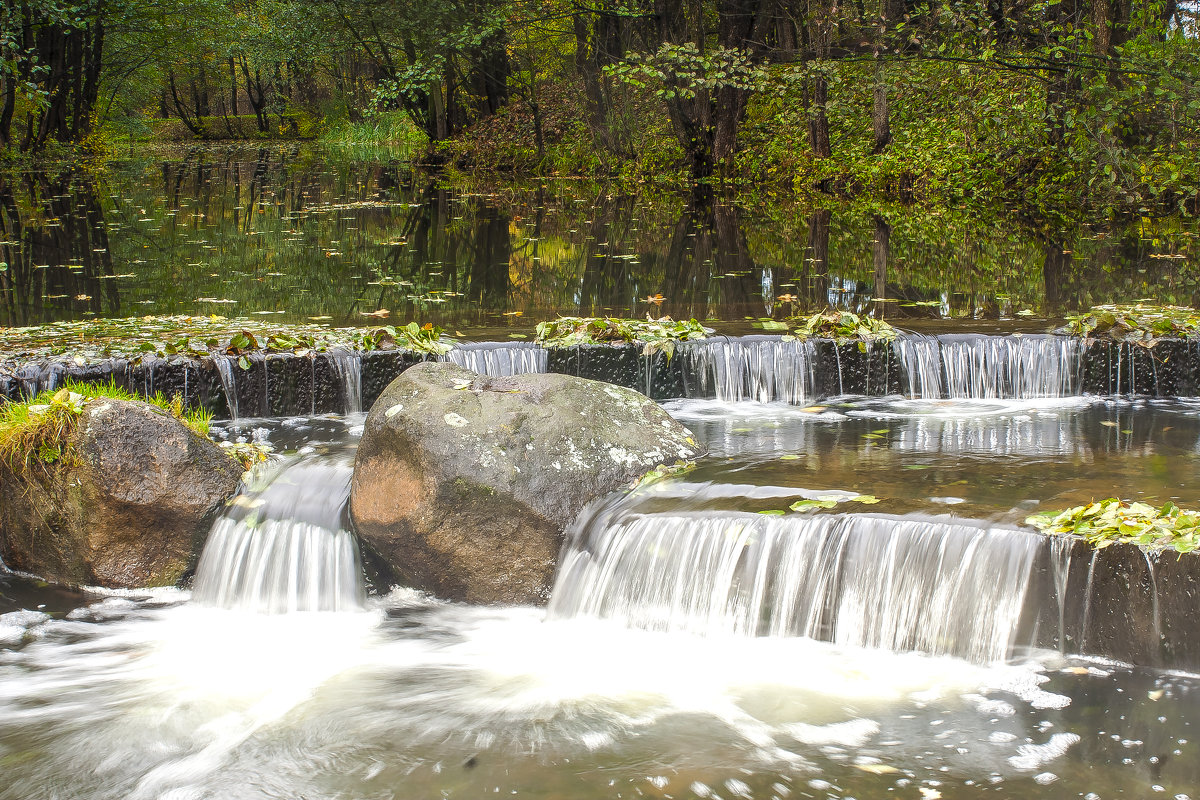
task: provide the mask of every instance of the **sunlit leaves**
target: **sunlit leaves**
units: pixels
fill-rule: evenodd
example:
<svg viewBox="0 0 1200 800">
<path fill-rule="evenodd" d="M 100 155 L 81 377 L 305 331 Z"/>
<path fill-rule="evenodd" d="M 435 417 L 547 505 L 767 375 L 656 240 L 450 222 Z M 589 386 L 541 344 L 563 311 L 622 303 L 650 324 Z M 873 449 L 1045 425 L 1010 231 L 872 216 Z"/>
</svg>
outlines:
<svg viewBox="0 0 1200 800">
<path fill-rule="evenodd" d="M 555 320 L 539 323 L 536 330 L 537 341 L 546 347 L 557 348 L 593 344 L 643 344 L 643 355 L 651 355 L 661 352 L 669 357 L 673 355 L 676 342 L 706 339 L 712 331 L 694 319 L 676 322 L 668 317 L 642 320 L 632 319 L 573 317 L 561 317 Z"/>
<path fill-rule="evenodd" d="M 1100 501 L 1070 508 L 1060 512 L 1048 512 L 1028 517 L 1025 522 L 1049 534 L 1070 535 L 1082 538 L 1097 549 L 1116 543 L 1132 544 L 1151 549 L 1172 548 L 1184 554 L 1200 548 L 1200 512 L 1184 510 L 1169 501 L 1159 508 L 1140 502 L 1127 503 L 1112 497 Z"/>
<path fill-rule="evenodd" d="M 147 357 L 167 358 L 178 355 L 195 358 L 219 354 L 236 356 L 242 369 L 250 368 L 249 354 L 260 352 L 289 352 L 301 356 L 337 347 L 363 351 L 400 350 L 430 355 L 442 355 L 452 347 L 439 327 L 411 322 L 406 325 L 365 328 L 333 328 L 318 324 L 285 325 L 244 318 L 213 316 L 161 316 L 83 321 L 67 321 L 22 328 L 0 328 L 0 357 L 7 361 L 29 361 L 68 357 L 75 363 L 81 365 L 115 357 L 137 360 Z"/>
<path fill-rule="evenodd" d="M 836 311 L 832 312 L 819 312 L 800 320 L 793 333 L 796 338 L 802 341 L 812 338 L 832 338 L 840 344 L 847 341 L 872 342 L 876 341 L 889 342 L 897 336 L 897 330 L 884 320 L 855 314 L 848 311 Z"/>
<path fill-rule="evenodd" d="M 1171 337 L 1190 338 L 1200 336 L 1200 312 L 1188 307 L 1174 306 L 1161 306 L 1137 303 L 1132 305 L 1110 305 L 1094 306 L 1087 313 L 1067 316 L 1066 332 L 1074 336 L 1103 338 L 1152 345 L 1158 338 Z"/>
</svg>

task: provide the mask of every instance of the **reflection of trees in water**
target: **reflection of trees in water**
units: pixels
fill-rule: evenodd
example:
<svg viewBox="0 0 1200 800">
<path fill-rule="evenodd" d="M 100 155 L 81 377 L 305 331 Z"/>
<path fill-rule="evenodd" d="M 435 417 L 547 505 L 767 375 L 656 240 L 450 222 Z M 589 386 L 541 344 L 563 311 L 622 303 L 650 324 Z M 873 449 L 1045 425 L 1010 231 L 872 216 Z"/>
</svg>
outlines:
<svg viewBox="0 0 1200 800">
<path fill-rule="evenodd" d="M 17 182 L 0 181 L 0 234 L 5 242 L 0 247 L 0 260 L 9 265 L 0 275 L 0 295 L 3 299 L 2 323 L 6 325 L 29 325 L 60 319 L 77 318 L 86 313 L 116 315 L 123 311 L 114 274 L 103 210 L 93 183 L 68 176 L 52 179 L 44 175 L 26 174 Z"/>
<path fill-rule="evenodd" d="M 993 318 L 1027 308 L 1061 314 L 1096 303 L 1151 297 L 1178 303 L 1196 299 L 1195 258 L 1168 261 L 1155 256 L 1194 247 L 1190 227 L 1153 220 L 1106 234 L 1086 230 L 1062 233 L 965 211 L 839 207 L 820 210 L 765 202 L 745 208 L 707 196 L 681 210 L 676 199 L 658 203 L 584 184 L 550 182 L 539 188 L 496 187 L 466 195 L 395 163 L 338 162 L 275 146 L 261 149 L 197 150 L 176 161 L 113 174 L 111 199 L 79 181 L 71 187 L 26 181 L 2 189 L 4 240 L 23 242 L 0 255 L 13 266 L 0 280 L 10 322 L 68 317 L 84 313 L 227 313 L 282 310 L 296 318 L 331 314 L 338 324 L 373 322 L 362 316 L 387 307 L 392 321 L 415 319 L 449 326 L 523 324 L 555 313 L 741 319 L 795 314 L 836 305 L 863 313 L 881 313 L 897 321 L 941 316 Z M 85 276 L 113 271 L 137 277 L 86 285 Z M 79 269 L 53 268 L 32 273 L 32 264 L 67 264 L 73 257 Z M 206 297 L 237 301 L 218 306 Z M 524 320 L 499 315 L 520 311 Z M 52 216 L 62 227 L 41 224 Z"/>
</svg>

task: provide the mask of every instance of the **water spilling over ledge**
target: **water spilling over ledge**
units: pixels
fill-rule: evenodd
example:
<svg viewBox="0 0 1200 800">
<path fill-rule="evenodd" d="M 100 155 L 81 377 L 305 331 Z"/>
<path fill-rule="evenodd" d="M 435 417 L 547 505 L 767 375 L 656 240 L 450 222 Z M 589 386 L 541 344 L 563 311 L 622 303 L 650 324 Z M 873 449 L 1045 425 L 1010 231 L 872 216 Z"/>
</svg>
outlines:
<svg viewBox="0 0 1200 800">
<path fill-rule="evenodd" d="M 553 371 L 630 387 L 659 400 L 684 397 L 806 405 L 841 395 L 883 396 L 896 394 L 923 399 L 1026 399 L 1091 395 L 1192 396 L 1200 395 L 1200 342 L 1163 340 L 1153 347 L 1053 335 L 905 334 L 889 344 L 874 343 L 867 346 L 816 339 L 801 342 L 777 336 L 721 337 L 679 344 L 674 355 L 641 355 L 639 345 L 588 345 L 549 349 L 527 342 L 483 342 L 458 345 L 442 358 L 493 377 Z M 69 379 L 86 382 L 113 382 L 138 394 L 180 394 L 188 404 L 205 407 L 221 418 L 355 412 L 367 408 L 394 377 L 425 357 L 397 350 L 362 352 L 337 348 L 299 356 L 289 353 L 255 353 L 240 359 L 234 356 L 145 358 L 138 362 L 116 359 L 83 366 L 63 361 L 32 364 L 0 364 L 0 392 L 9 397 L 27 397 Z"/>
<path fill-rule="evenodd" d="M 689 514 L 635 514 L 617 518 L 600 528 L 581 527 L 565 546 L 549 610 L 550 618 L 593 616 L 651 630 L 678 631 L 711 635 L 802 636 L 850 646 L 956 656 L 981 664 L 1009 657 L 1018 632 L 1031 567 L 1042 538 L 1020 530 L 863 514 L 770 516 L 706 512 Z"/>
<path fill-rule="evenodd" d="M 245 493 L 236 498 L 226 513 L 214 523 L 197 568 L 193 595 L 198 604 L 263 613 L 288 613 L 302 611 L 348 611 L 362 609 L 364 596 L 358 545 L 344 521 L 354 454 L 311 455 L 260 470 Z"/>
</svg>

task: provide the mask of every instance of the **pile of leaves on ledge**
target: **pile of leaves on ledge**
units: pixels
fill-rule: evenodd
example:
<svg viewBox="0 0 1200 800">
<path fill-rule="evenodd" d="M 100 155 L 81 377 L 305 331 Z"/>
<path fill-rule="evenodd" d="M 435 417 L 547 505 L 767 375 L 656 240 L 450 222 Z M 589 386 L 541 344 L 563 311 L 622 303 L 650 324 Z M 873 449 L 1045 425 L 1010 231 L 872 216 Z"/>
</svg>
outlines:
<svg viewBox="0 0 1200 800">
<path fill-rule="evenodd" d="M 414 321 L 406 325 L 365 328 L 333 328 L 317 324 L 278 325 L 258 320 L 213 316 L 163 316 L 59 322 L 32 327 L 0 328 L 0 359 L 11 361 L 69 360 L 80 366 L 116 357 L 137 361 L 148 356 L 163 358 L 175 356 L 198 358 L 220 354 L 238 356 L 242 368 L 250 367 L 246 354 L 253 352 L 289 352 L 300 356 L 339 347 L 363 351 L 400 350 L 439 356 L 450 350 L 453 345 L 443 338 L 441 329 L 428 324 L 421 326 Z"/>
<path fill-rule="evenodd" d="M 675 342 L 701 340 L 713 332 L 694 319 L 683 321 L 675 321 L 668 317 L 642 320 L 634 319 L 575 317 L 561 317 L 555 320 L 539 323 L 536 330 L 536 341 L 546 348 L 561 348 L 582 345 L 609 344 L 643 344 L 642 355 L 651 355 L 661 352 L 670 357 L 674 354 Z"/>
<path fill-rule="evenodd" d="M 796 320 L 797 325 L 791 336 L 784 336 L 785 340 L 796 339 L 804 341 L 810 338 L 824 338 L 833 339 L 838 345 L 853 341 L 857 342 L 864 352 L 868 344 L 875 341 L 890 342 L 898 335 L 896 329 L 884 320 L 855 314 L 847 311 L 817 312 L 810 316 Z"/>
<path fill-rule="evenodd" d="M 1073 507 L 1061 512 L 1048 512 L 1028 517 L 1025 522 L 1049 534 L 1078 536 L 1097 549 L 1116 543 L 1132 544 L 1154 550 L 1172 548 L 1181 553 L 1191 552 L 1200 547 L 1200 512 L 1186 511 L 1169 502 L 1159 508 L 1140 502 L 1127 503 L 1112 497 L 1086 505 Z"/>
<path fill-rule="evenodd" d="M 1200 312 L 1192 308 L 1179 306 L 1162 306 L 1138 303 L 1131 305 L 1108 305 L 1094 306 L 1087 313 L 1067 317 L 1067 324 L 1060 332 L 1084 338 L 1106 338 L 1116 341 L 1137 343 L 1150 347 L 1163 338 L 1187 338 L 1200 336 Z"/>
</svg>

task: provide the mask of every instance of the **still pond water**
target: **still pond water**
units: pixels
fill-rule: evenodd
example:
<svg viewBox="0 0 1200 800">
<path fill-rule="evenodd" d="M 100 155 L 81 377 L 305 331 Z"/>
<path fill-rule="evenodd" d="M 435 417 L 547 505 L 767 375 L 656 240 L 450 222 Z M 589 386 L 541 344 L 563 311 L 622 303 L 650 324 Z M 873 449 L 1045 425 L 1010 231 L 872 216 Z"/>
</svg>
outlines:
<svg viewBox="0 0 1200 800">
<path fill-rule="evenodd" d="M 1193 221 L 1166 220 L 1070 227 L 998 213 L 842 206 L 814 210 L 773 198 L 690 208 L 678 198 L 628 195 L 577 181 L 548 181 L 530 186 L 486 185 L 456 191 L 387 158 L 363 161 L 300 148 L 234 149 L 137 156 L 115 164 L 103 179 L 32 177 L 0 184 L 1 324 L 24 325 L 64 318 L 158 314 L 266 315 L 284 320 L 326 319 L 340 325 L 415 318 L 481 338 L 561 313 L 711 319 L 727 332 L 832 304 L 917 325 L 937 319 L 1004 321 L 1003 328 L 1104 303 L 1147 297 L 1186 304 L 1200 299 L 1200 250 Z"/>
</svg>

